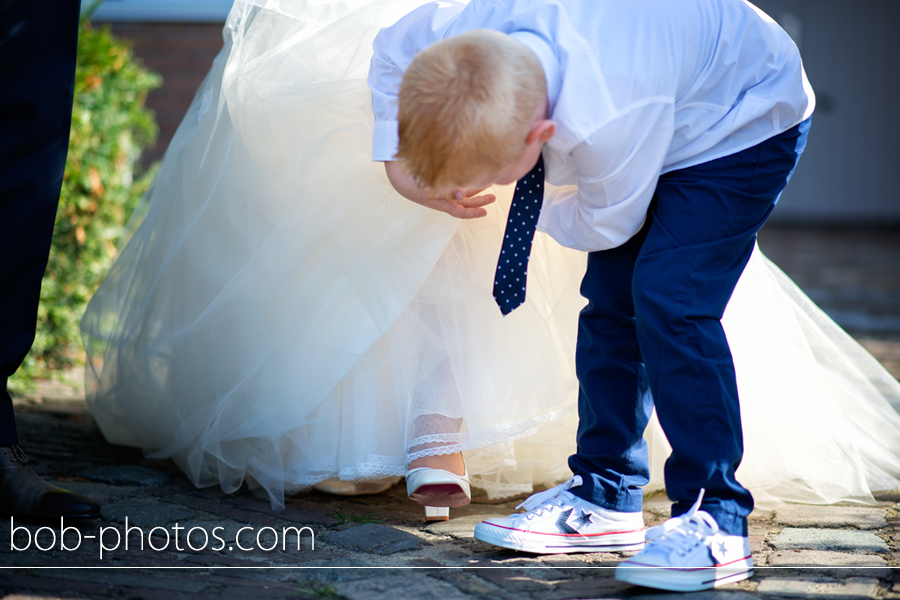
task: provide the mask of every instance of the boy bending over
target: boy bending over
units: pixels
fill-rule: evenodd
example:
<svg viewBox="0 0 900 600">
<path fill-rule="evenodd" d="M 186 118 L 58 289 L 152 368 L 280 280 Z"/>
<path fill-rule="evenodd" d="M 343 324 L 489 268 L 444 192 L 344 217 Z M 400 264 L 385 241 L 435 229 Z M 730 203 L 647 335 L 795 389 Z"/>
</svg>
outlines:
<svg viewBox="0 0 900 600">
<path fill-rule="evenodd" d="M 388 178 L 404 197 L 459 218 L 480 218 L 494 196 L 479 193 L 489 185 L 518 182 L 533 169 L 535 178 L 573 187 L 559 196 L 544 198 L 537 226 L 564 245 L 590 253 L 581 291 L 588 302 L 580 317 L 575 365 L 580 383 L 577 451 L 568 461 L 574 476 L 564 484 L 528 499 L 525 512 L 478 524 L 474 537 L 499 546 L 540 553 L 642 550 L 618 566 L 617 579 L 661 589 L 692 591 L 743 579 L 753 574 L 746 525 L 754 500 L 734 476 L 743 452 L 739 401 L 732 358 L 720 320 L 761 228 L 786 184 L 805 145 L 814 100 L 795 44 L 769 17 L 743 0 L 474 0 L 467 5 L 445 2 L 423 5 L 377 36 L 369 77 L 375 118 L 374 160 L 385 161 Z M 647 448 L 642 435 L 654 408 L 672 448 L 664 473 L 674 519 L 644 535 L 641 492 L 649 477 Z M 497 296 L 505 313 L 516 306 Z"/>
</svg>

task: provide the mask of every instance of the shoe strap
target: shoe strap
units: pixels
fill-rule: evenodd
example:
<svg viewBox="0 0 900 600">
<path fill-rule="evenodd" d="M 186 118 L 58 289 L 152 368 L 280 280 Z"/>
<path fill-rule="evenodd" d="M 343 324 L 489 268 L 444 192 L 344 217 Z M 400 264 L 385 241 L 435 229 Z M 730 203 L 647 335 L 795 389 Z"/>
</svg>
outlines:
<svg viewBox="0 0 900 600">
<path fill-rule="evenodd" d="M 530 512 L 545 502 L 554 498 L 563 492 L 583 484 L 583 478 L 579 475 L 575 475 L 565 482 L 552 488 L 536 493 L 530 496 L 516 507 L 517 509 L 522 508 Z"/>
</svg>

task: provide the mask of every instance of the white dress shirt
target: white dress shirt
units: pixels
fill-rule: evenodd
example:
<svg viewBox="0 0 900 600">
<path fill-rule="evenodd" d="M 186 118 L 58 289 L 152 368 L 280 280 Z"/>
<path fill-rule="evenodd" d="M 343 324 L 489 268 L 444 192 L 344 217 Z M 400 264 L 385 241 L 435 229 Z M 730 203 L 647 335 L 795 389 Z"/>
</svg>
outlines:
<svg viewBox="0 0 900 600">
<path fill-rule="evenodd" d="M 467 4 L 441 0 L 421 6 L 376 36 L 369 77 L 375 120 L 373 160 L 393 160 L 397 146 L 397 98 L 402 77 L 416 53 L 441 39 L 476 29 L 490 29 L 506 33 L 531 48 L 540 59 L 547 80 L 550 115 L 558 130 L 543 150 L 548 182 L 558 186 L 572 186 L 556 196 L 545 198 L 538 227 L 565 246 L 592 252 L 622 245 L 642 227 L 660 174 L 727 156 L 757 144 L 800 123 L 812 113 L 815 101 L 794 42 L 775 22 L 744 0 L 473 0 Z"/>
</svg>

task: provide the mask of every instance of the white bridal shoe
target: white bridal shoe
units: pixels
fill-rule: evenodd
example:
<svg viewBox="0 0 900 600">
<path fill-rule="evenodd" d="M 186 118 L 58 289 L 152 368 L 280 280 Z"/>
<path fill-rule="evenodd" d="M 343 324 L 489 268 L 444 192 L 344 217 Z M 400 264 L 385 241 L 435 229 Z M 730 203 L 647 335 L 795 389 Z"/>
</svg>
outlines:
<svg viewBox="0 0 900 600">
<path fill-rule="evenodd" d="M 409 469 L 406 478 L 408 495 L 411 500 L 425 506 L 426 521 L 445 521 L 449 519 L 449 507 L 463 506 L 471 502 L 471 493 L 467 470 L 464 475 L 460 476 L 446 470 L 424 467 Z"/>
</svg>

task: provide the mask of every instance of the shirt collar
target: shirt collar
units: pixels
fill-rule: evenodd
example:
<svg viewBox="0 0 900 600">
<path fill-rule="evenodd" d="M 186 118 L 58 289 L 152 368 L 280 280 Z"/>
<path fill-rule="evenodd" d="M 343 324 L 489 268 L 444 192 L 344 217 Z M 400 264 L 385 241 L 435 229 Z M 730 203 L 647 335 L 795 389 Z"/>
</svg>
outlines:
<svg viewBox="0 0 900 600">
<path fill-rule="evenodd" d="M 508 34 L 514 39 L 525 45 L 535 53 L 540 61 L 546 78 L 549 109 L 549 113 L 552 117 L 560 93 L 561 83 L 559 60 L 552 48 L 543 38 L 529 31 L 516 31 Z"/>
</svg>

